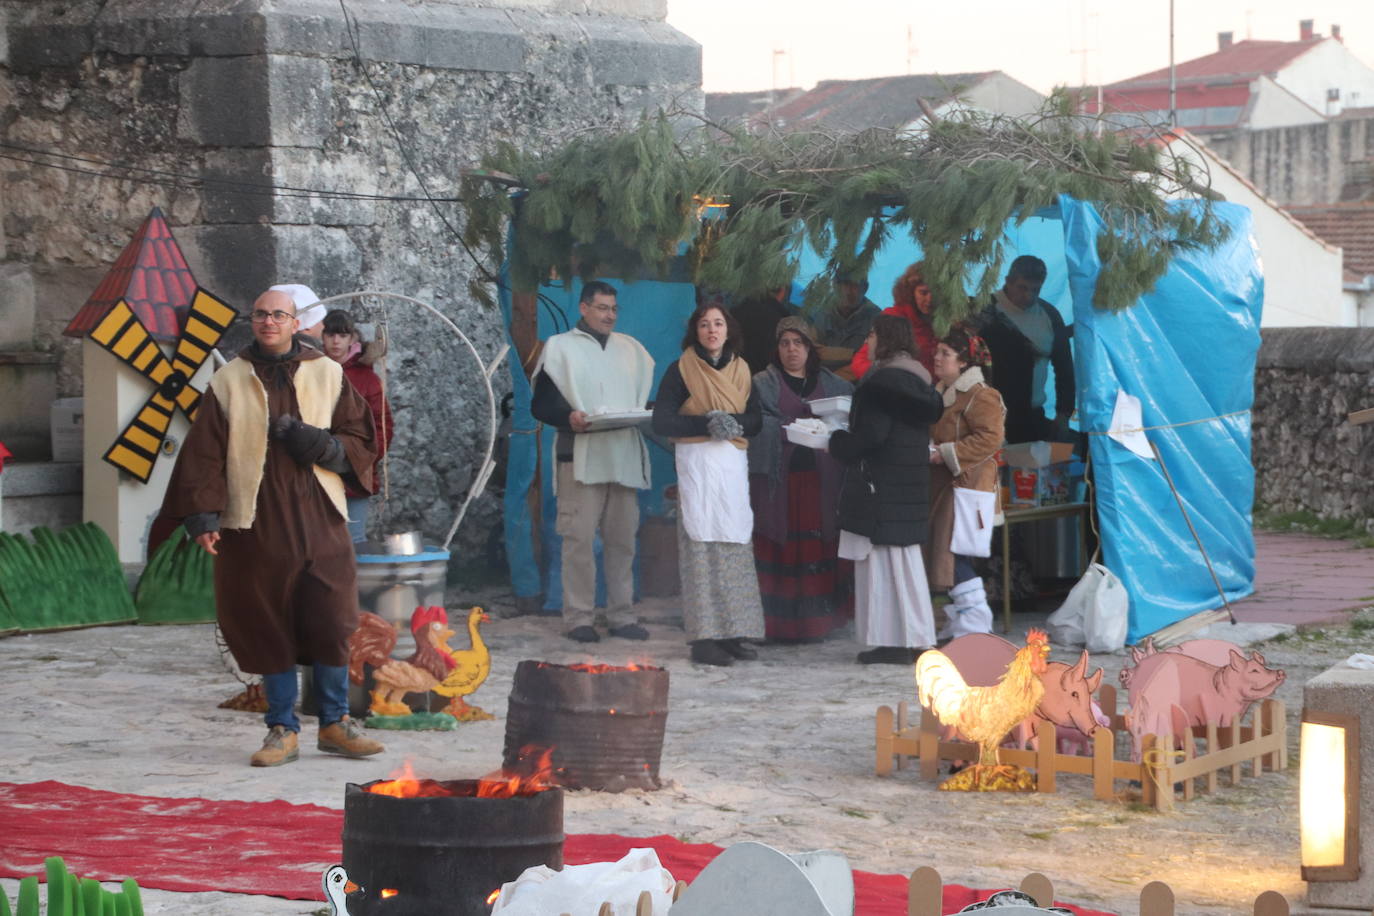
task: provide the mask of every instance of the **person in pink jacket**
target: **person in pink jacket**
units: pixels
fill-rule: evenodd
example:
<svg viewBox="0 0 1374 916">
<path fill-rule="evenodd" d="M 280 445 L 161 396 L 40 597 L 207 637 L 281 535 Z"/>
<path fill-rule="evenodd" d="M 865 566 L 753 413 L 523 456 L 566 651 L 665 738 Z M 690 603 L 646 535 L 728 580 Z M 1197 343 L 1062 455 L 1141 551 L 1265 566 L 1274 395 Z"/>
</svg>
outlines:
<svg viewBox="0 0 1374 916">
<path fill-rule="evenodd" d="M 378 447 L 377 463 L 381 462 L 391 441 L 394 431 L 390 408 L 385 397 L 381 381 L 371 364 L 379 353 L 370 357 L 359 333 L 347 311 L 335 308 L 324 317 L 322 340 L 326 355 L 342 364 L 345 377 L 366 400 L 372 412 Z M 369 500 L 381 477 L 373 472 L 374 488 L 371 492 L 349 487 L 346 491 L 350 533 L 355 544 L 365 540 Z"/>
</svg>

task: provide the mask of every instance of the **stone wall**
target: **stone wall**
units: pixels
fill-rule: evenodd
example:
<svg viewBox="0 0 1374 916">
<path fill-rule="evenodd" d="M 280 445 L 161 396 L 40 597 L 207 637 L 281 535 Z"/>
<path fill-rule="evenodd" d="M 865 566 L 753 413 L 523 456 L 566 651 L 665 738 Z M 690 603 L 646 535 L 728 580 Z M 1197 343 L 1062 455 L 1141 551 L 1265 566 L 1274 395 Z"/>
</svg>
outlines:
<svg viewBox="0 0 1374 916">
<path fill-rule="evenodd" d="M 1343 199 L 1342 192 L 1348 185 L 1368 188 L 1368 160 L 1374 159 L 1374 117 L 1335 119 L 1317 124 L 1210 135 L 1205 139 L 1208 145 L 1238 169 L 1267 195 L 1281 205 L 1306 205 L 1336 202 Z"/>
<path fill-rule="evenodd" d="M 7 254 L 34 278 L 36 347 L 64 353 L 60 394 L 80 393 L 79 362 L 59 333 L 154 203 L 162 207 L 200 283 L 245 311 L 259 291 L 274 282 L 305 282 L 323 296 L 363 289 L 395 291 L 430 302 L 465 331 L 486 358 L 505 341 L 501 316 L 472 302 L 466 290 L 475 266 L 455 237 L 464 215 L 450 202 L 461 171 L 498 140 L 546 147 L 581 129 L 632 121 L 648 108 L 675 103 L 701 108 L 699 45 L 665 24 L 663 0 L 524 0 L 497 6 L 439 0 L 345 0 L 357 32 L 350 36 L 337 0 L 83 0 L 6 0 L 5 66 L 0 71 L 4 142 L 182 174 L 205 175 L 246 184 L 212 189 L 132 183 L 5 161 L 0 168 Z M 485 395 L 472 360 L 437 320 L 401 303 L 360 305 L 362 320 L 387 323 L 390 332 L 389 383 L 397 427 L 389 468 L 388 528 L 422 527 L 431 537 L 445 532 L 480 460 L 487 427 Z M 258 194 L 248 184 L 266 184 L 414 198 L 403 202 Z M 471 512 L 459 541 L 473 548 L 496 520 L 500 504 L 488 495 Z M 497 373 L 498 396 L 510 386 Z"/>
<path fill-rule="evenodd" d="M 1349 412 L 1374 406 L 1374 328 L 1279 328 L 1264 330 L 1255 379 L 1252 456 L 1256 472 L 1256 505 L 1277 512 L 1309 511 L 1324 519 L 1355 519 L 1374 534 L 1374 424 L 1351 426 L 1344 421 Z"/>
</svg>

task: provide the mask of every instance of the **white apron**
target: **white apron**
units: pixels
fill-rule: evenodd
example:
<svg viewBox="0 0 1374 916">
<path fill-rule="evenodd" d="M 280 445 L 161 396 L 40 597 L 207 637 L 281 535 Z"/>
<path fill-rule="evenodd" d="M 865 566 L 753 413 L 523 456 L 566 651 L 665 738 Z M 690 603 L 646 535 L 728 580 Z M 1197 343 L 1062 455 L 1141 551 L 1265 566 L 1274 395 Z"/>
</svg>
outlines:
<svg viewBox="0 0 1374 916">
<path fill-rule="evenodd" d="M 752 541 L 753 515 L 749 500 L 747 453 L 726 440 L 675 444 L 675 452 L 679 494 L 679 507 L 685 532 L 692 541 L 746 544 Z"/>
</svg>

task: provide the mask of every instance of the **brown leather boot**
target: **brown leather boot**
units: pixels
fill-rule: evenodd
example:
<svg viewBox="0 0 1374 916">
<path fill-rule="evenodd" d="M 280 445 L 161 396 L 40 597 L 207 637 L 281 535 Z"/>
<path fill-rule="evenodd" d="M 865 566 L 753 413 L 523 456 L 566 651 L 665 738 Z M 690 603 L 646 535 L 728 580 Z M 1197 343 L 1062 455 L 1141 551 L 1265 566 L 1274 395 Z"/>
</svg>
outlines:
<svg viewBox="0 0 1374 916">
<path fill-rule="evenodd" d="M 362 757 L 374 755 L 386 750 L 381 743 L 365 736 L 362 727 L 350 717 L 346 716 L 339 721 L 322 727 L 319 732 L 317 743 L 318 750 L 350 757 Z"/>
<path fill-rule="evenodd" d="M 296 733 L 281 725 L 275 725 L 270 728 L 260 750 L 253 754 L 250 760 L 251 765 L 257 767 L 278 766 L 298 759 L 298 737 Z"/>
</svg>

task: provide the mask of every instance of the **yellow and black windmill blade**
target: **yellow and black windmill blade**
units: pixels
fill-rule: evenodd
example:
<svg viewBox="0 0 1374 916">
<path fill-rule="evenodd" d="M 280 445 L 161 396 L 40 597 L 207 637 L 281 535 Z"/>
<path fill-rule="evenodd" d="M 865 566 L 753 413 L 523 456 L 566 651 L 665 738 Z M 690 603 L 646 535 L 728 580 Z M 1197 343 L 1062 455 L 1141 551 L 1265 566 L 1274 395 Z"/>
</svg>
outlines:
<svg viewBox="0 0 1374 916">
<path fill-rule="evenodd" d="M 188 383 L 236 315 L 232 308 L 199 288 L 187 316 L 185 327 L 170 362 L 124 300 L 119 301 L 89 334 L 97 344 L 153 382 L 157 388 L 103 456 L 104 460 L 146 483 L 150 477 L 173 413 L 178 406 L 193 421 L 201 394 Z"/>
</svg>

